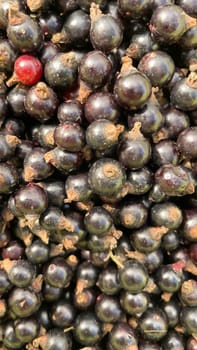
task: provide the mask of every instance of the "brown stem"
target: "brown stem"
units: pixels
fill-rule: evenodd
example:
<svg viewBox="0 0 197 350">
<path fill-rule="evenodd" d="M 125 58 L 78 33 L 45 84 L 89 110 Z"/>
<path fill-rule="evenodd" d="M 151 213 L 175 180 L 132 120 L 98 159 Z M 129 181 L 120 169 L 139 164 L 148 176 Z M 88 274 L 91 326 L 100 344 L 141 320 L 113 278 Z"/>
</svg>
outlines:
<svg viewBox="0 0 197 350">
<path fill-rule="evenodd" d="M 33 12 L 40 10 L 42 8 L 44 1 L 45 0 L 27 0 L 27 5 L 32 13 Z"/>
<path fill-rule="evenodd" d="M 23 23 L 24 22 L 26 17 L 27 17 L 24 13 L 20 12 L 18 8 L 18 4 L 16 7 L 16 4 L 12 4 L 9 8 L 8 13 L 8 21 L 11 26 L 19 25 Z"/>
<path fill-rule="evenodd" d="M 167 228 L 164 226 L 159 226 L 157 227 L 151 227 L 149 230 L 150 235 L 152 239 L 156 240 L 160 240 L 163 236 L 164 235 L 168 232 L 168 228 Z"/>
<path fill-rule="evenodd" d="M 56 33 L 52 36 L 51 42 L 52 40 L 52 43 L 57 44 L 67 44 L 69 42 L 69 38 L 66 32 L 64 31 L 60 31 L 62 32 Z"/>
<path fill-rule="evenodd" d="M 74 226 L 71 221 L 62 215 L 59 219 L 58 224 L 58 228 L 61 230 L 65 230 L 69 232 L 73 232 L 74 230 Z"/>
<path fill-rule="evenodd" d="M 31 285 L 33 289 L 36 293 L 39 293 L 42 289 L 43 279 L 43 275 L 41 274 L 39 274 L 36 278 L 32 280 L 32 284 Z"/>
<path fill-rule="evenodd" d="M 133 62 L 131 58 L 127 56 L 124 56 L 121 58 L 122 64 L 120 72 L 123 73 L 130 71 L 131 69 L 135 69 L 132 64 Z"/>
<path fill-rule="evenodd" d="M 100 10 L 99 5 L 94 3 L 95 2 L 92 2 L 90 8 L 90 16 L 91 22 L 94 22 L 96 19 L 102 15 L 102 11 Z"/>
<path fill-rule="evenodd" d="M 128 57 L 133 59 L 137 58 L 137 47 L 136 43 L 131 43 L 127 49 L 126 50 L 126 56 L 128 56 Z"/>
<path fill-rule="evenodd" d="M 83 104 L 84 103 L 85 103 L 89 95 L 90 95 L 92 91 L 89 87 L 88 88 L 86 84 L 81 81 L 80 80 L 79 90 L 77 98 L 78 101 Z"/>
<path fill-rule="evenodd" d="M 50 96 L 50 91 L 47 85 L 43 82 L 39 82 L 36 86 L 35 91 L 36 96 L 41 99 L 44 100 L 48 99 Z"/>
<path fill-rule="evenodd" d="M 75 53 L 72 51 L 65 53 L 60 56 L 61 63 L 65 66 L 67 67 L 71 67 L 72 68 L 74 63 L 76 63 Z"/>
<path fill-rule="evenodd" d="M 55 257 L 60 255 L 64 255 L 65 253 L 65 251 L 62 243 L 58 244 L 51 244 L 50 247 L 50 257 Z"/>
<path fill-rule="evenodd" d="M 14 74 L 10 77 L 12 78 L 10 78 L 6 81 L 6 85 L 9 87 L 10 87 L 19 83 L 19 82 L 18 78 L 15 73 L 12 73 Z"/>
<path fill-rule="evenodd" d="M 141 122 L 135 122 L 133 127 L 127 134 L 128 137 L 134 139 L 141 138 L 139 137 L 144 137 L 140 130 L 141 128 Z"/>
<path fill-rule="evenodd" d="M 185 17 L 186 21 L 187 30 L 197 25 L 197 19 L 193 17 L 190 16 L 184 12 Z"/>
<path fill-rule="evenodd" d="M 187 78 L 186 83 L 189 87 L 196 89 L 197 89 L 197 73 L 195 72 L 191 72 Z"/>
<path fill-rule="evenodd" d="M 24 180 L 27 182 L 29 182 L 33 180 L 36 174 L 36 173 L 35 169 L 34 169 L 30 167 L 25 167 L 24 170 Z"/>
<path fill-rule="evenodd" d="M 112 251 L 110 251 L 109 256 L 114 263 L 116 264 L 119 269 L 123 269 L 124 267 L 124 266 L 121 260 L 122 260 L 121 257 L 117 256 L 112 253 Z"/>
<path fill-rule="evenodd" d="M 165 139 L 169 137 L 168 136 L 167 130 L 166 130 L 163 128 L 161 128 L 161 129 L 152 135 L 153 142 L 156 143 L 160 142 L 160 141 Z"/>
<path fill-rule="evenodd" d="M 191 62 L 189 65 L 189 70 L 190 72 L 194 72 L 197 71 L 197 62 Z"/>
<path fill-rule="evenodd" d="M 21 144 L 21 140 L 17 137 L 12 135 L 6 135 L 5 138 L 8 145 L 12 147 L 16 147 L 20 142 Z"/>
<path fill-rule="evenodd" d="M 172 297 L 173 294 L 172 293 L 164 292 L 163 294 L 162 292 L 161 299 L 164 300 L 165 302 L 169 302 Z"/>
</svg>

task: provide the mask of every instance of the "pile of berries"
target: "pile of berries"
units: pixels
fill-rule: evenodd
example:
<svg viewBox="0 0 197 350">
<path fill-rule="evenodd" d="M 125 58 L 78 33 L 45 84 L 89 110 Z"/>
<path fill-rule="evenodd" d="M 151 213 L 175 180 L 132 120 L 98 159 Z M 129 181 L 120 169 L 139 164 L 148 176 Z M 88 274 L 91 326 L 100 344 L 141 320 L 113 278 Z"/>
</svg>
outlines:
<svg viewBox="0 0 197 350">
<path fill-rule="evenodd" d="M 0 0 L 0 350 L 197 350 L 197 4 L 196 0 L 53 0 Z"/>
</svg>

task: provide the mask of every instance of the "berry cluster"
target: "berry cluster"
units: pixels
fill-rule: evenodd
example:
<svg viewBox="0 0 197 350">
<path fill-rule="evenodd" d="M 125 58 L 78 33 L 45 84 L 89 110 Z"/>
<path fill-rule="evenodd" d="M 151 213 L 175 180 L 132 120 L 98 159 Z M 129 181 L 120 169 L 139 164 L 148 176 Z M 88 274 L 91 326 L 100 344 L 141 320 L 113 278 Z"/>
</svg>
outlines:
<svg viewBox="0 0 197 350">
<path fill-rule="evenodd" d="M 197 343 L 197 7 L 196 0 L 59 0 L 0 0 L 0 350 L 197 350 Z"/>
</svg>

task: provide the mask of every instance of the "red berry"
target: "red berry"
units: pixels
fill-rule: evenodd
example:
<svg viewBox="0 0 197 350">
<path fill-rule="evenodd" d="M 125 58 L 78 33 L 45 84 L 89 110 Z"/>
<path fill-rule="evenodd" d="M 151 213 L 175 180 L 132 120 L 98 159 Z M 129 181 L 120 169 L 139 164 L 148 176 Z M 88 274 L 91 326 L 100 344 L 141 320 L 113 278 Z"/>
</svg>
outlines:
<svg viewBox="0 0 197 350">
<path fill-rule="evenodd" d="M 30 55 L 20 55 L 16 60 L 14 66 L 14 72 L 18 80 L 22 83 L 26 85 L 32 85 L 38 82 L 42 76 L 43 70 L 41 62 L 35 57 Z"/>
</svg>

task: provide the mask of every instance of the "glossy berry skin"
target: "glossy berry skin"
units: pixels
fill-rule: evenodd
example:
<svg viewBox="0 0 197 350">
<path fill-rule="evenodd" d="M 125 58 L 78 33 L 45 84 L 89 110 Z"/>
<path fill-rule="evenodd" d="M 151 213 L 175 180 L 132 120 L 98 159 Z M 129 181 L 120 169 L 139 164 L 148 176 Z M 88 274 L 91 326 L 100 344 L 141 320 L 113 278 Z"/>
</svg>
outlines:
<svg viewBox="0 0 197 350">
<path fill-rule="evenodd" d="M 10 294 L 9 296 L 8 303 L 10 310 L 18 317 L 28 317 L 32 315 L 39 309 L 41 301 L 40 298 L 40 294 L 36 293 L 30 289 L 14 288 Z"/>
<path fill-rule="evenodd" d="M 33 183 L 30 183 L 25 186 L 21 187 L 16 193 L 14 198 L 16 207 L 19 212 L 24 215 L 41 214 L 46 208 L 48 204 L 47 194 L 46 193 L 42 188 L 37 185 Z"/>
<path fill-rule="evenodd" d="M 149 80 L 143 73 L 134 70 L 129 72 L 120 74 L 116 79 L 114 87 L 114 94 L 117 101 L 123 108 L 130 110 L 134 110 L 139 108 L 143 106 L 147 101 L 151 94 L 151 84 Z"/>
<path fill-rule="evenodd" d="M 153 224 L 157 226 L 162 225 L 170 229 L 178 229 L 181 224 L 183 219 L 181 210 L 178 206 L 171 202 L 167 202 L 165 203 L 157 204 L 152 207 L 151 210 L 151 220 Z"/>
<path fill-rule="evenodd" d="M 8 194 L 13 192 L 17 185 L 19 181 L 19 178 L 18 173 L 14 167 L 10 164 L 4 163 L 0 163 L 0 185 L 1 183 L 0 190 L 0 194 Z"/>
<path fill-rule="evenodd" d="M 11 349 L 21 349 L 23 345 L 21 341 L 20 341 L 16 335 L 15 328 L 14 324 L 10 321 L 11 322 L 6 322 L 4 329 L 4 334 L 3 345 L 10 348 Z"/>
<path fill-rule="evenodd" d="M 46 39 L 50 40 L 53 34 L 58 32 L 61 30 L 62 26 L 62 18 L 59 14 L 55 13 L 52 13 L 47 11 L 47 12 L 42 14 L 40 18 L 39 16 L 39 23 L 42 33 L 45 37 Z"/>
<path fill-rule="evenodd" d="M 100 119 L 91 123 L 86 130 L 86 142 L 92 149 L 100 151 L 105 151 L 111 148 L 117 144 L 118 142 L 119 135 L 124 127 L 120 125 L 115 125 L 111 122 L 105 119 Z"/>
<path fill-rule="evenodd" d="M 118 0 L 118 6 L 120 13 L 124 16 L 122 17 L 126 16 L 130 18 L 135 18 L 133 19 L 144 17 L 142 16 L 146 15 L 149 9 L 150 4 L 148 0 L 143 1 L 141 0 L 131 0 L 127 1 L 123 0 Z"/>
<path fill-rule="evenodd" d="M 185 329 L 186 334 L 187 334 L 191 335 L 196 333 L 197 329 L 197 321 L 196 317 L 197 307 L 192 307 L 184 306 L 181 311 L 180 318 L 183 325 Z"/>
<path fill-rule="evenodd" d="M 132 35 L 130 44 L 128 49 L 129 57 L 133 58 L 134 59 L 139 60 L 146 54 L 151 51 L 159 50 L 158 49 L 158 45 L 152 37 L 150 31 L 146 30 L 148 31 L 143 31 Z"/>
<path fill-rule="evenodd" d="M 175 250 L 179 245 L 179 237 L 176 231 L 172 231 L 170 230 L 169 232 L 165 234 L 162 240 L 162 246 L 161 244 L 162 249 L 163 249 L 169 252 Z"/>
<path fill-rule="evenodd" d="M 33 264 L 42 264 L 48 260 L 49 258 L 49 247 L 43 242 L 39 239 L 40 240 L 34 240 L 31 245 L 27 246 L 25 250 L 25 253 L 28 260 L 29 261 Z"/>
<path fill-rule="evenodd" d="M 143 339 L 141 340 L 140 341 L 138 346 L 138 350 L 160 350 L 162 349 L 160 345 L 151 341 L 148 341 Z"/>
<path fill-rule="evenodd" d="M 184 236 L 188 241 L 195 242 L 197 241 L 196 235 L 197 223 L 197 216 L 196 209 L 187 209 L 189 210 L 184 210 L 183 215 L 184 220 L 183 218 L 182 232 Z"/>
<path fill-rule="evenodd" d="M 140 195 L 145 193 L 149 191 L 152 185 L 153 179 L 151 171 L 147 167 L 143 167 L 143 168 L 134 171 L 130 171 L 128 174 L 128 178 L 127 180 L 128 186 L 128 190 L 130 194 L 136 195 Z"/>
<path fill-rule="evenodd" d="M 31 284 L 32 280 L 35 276 L 35 270 L 32 264 L 29 262 L 25 260 L 19 260 L 14 263 L 14 264 L 10 269 L 8 272 L 8 277 L 12 284 L 18 287 L 27 287 Z"/>
<path fill-rule="evenodd" d="M 125 182 L 126 178 L 125 172 L 123 168 L 119 162 L 113 159 L 109 158 L 103 158 L 99 160 L 95 161 L 89 171 L 89 182 L 90 186 L 95 193 L 98 194 L 105 196 L 109 196 L 118 193 L 122 188 Z"/>
<path fill-rule="evenodd" d="M 143 73 L 150 79 L 152 86 L 157 87 L 161 87 L 165 85 L 171 79 L 175 69 L 175 65 L 171 56 L 166 53 L 162 51 L 152 51 L 154 52 L 149 52 L 141 58 L 141 59 L 138 65 L 138 69 Z"/>
<path fill-rule="evenodd" d="M 80 264 L 79 265 L 77 271 L 77 280 L 80 281 L 81 281 L 85 284 L 87 288 L 95 286 L 97 280 L 98 274 L 98 270 L 92 262 L 88 261 L 87 262 L 83 262 Z"/>
<path fill-rule="evenodd" d="M 54 287 L 47 283 L 44 283 L 42 290 L 43 299 L 48 303 L 52 303 L 59 300 L 63 292 L 63 288 Z"/>
<path fill-rule="evenodd" d="M 178 300 L 173 298 L 167 302 L 163 302 L 161 306 L 162 311 L 163 310 L 167 317 L 168 321 L 168 326 L 169 328 L 173 328 L 178 324 L 180 316 L 180 305 Z"/>
<path fill-rule="evenodd" d="M 7 35 L 10 42 L 13 45 L 16 50 L 18 50 L 23 53 L 35 52 L 35 50 L 37 50 L 41 47 L 42 37 L 40 28 L 36 21 L 35 21 L 29 16 L 24 13 L 19 11 L 15 9 L 13 9 L 10 14 L 9 18 L 9 22 L 7 28 Z"/>
<path fill-rule="evenodd" d="M 119 291 L 121 287 L 120 286 L 119 278 L 118 277 L 118 273 L 117 269 L 112 266 L 108 266 L 105 270 L 101 271 L 98 277 L 97 284 L 97 285 L 102 292 L 106 295 L 116 295 Z"/>
<path fill-rule="evenodd" d="M 23 138 L 24 136 L 25 126 L 22 120 L 20 120 L 12 117 L 10 118 L 6 118 L 6 120 L 3 127 L 5 132 L 9 133 L 11 135 Z"/>
<path fill-rule="evenodd" d="M 182 110 L 183 111 L 192 111 L 196 109 L 197 107 L 197 88 L 196 88 L 194 83 L 193 82 L 193 77 L 194 79 L 196 75 L 197 74 L 193 72 L 188 77 L 181 80 L 177 82 L 174 86 L 171 91 L 171 101 L 174 107 Z"/>
<path fill-rule="evenodd" d="M 186 129 L 180 133 L 177 140 L 177 144 L 180 151 L 182 155 L 188 159 L 197 158 L 197 126 L 195 127 L 191 127 Z"/>
<path fill-rule="evenodd" d="M 178 5 L 189 15 L 195 18 L 197 18 L 197 13 L 196 4 L 195 0 L 178 0 L 176 1 L 177 5 Z"/>
<path fill-rule="evenodd" d="M 160 7 L 156 8 L 152 15 L 149 27 L 154 36 L 156 40 L 162 43 L 166 43 L 171 44 L 176 43 L 181 37 L 186 30 L 186 21 L 185 16 L 182 10 L 179 6 L 174 5 L 169 4 L 171 5 L 158 6 Z"/>
<path fill-rule="evenodd" d="M 117 49 L 120 45 L 122 41 L 123 37 L 123 34 L 121 25 L 119 21 L 111 15 L 107 14 L 108 15 L 101 15 L 96 18 L 92 23 L 90 33 L 90 39 L 92 44 L 95 49 L 103 51 L 107 53 L 108 53 L 114 49 Z"/>
<path fill-rule="evenodd" d="M 35 57 L 30 55 L 20 55 L 16 60 L 14 64 L 14 72 L 17 78 L 22 84 L 27 85 L 32 85 L 37 83 L 41 78 L 43 71 L 41 62 Z"/>
<path fill-rule="evenodd" d="M 14 156 L 17 144 L 20 142 L 19 139 L 15 136 L 4 133 L 0 133 L 0 162 L 5 161 L 9 159 L 13 156 Z"/>
<path fill-rule="evenodd" d="M 28 318 L 26 319 L 18 319 L 15 323 L 15 329 L 16 337 L 23 343 L 30 343 L 33 339 L 37 337 L 39 330 L 39 324 L 36 319 L 32 318 Z"/>
<path fill-rule="evenodd" d="M 74 319 L 75 313 L 74 307 L 69 303 L 63 300 L 60 300 L 53 304 L 51 311 L 51 320 L 54 326 L 57 327 L 61 328 L 65 328 L 71 325 Z"/>
<path fill-rule="evenodd" d="M 171 107 L 171 108 L 164 109 L 162 115 L 163 113 L 164 119 L 164 130 L 166 134 L 167 137 L 171 139 L 177 139 L 177 137 L 182 131 L 190 126 L 190 121 L 188 115 L 184 112 L 175 108 Z"/>
<path fill-rule="evenodd" d="M 7 95 L 8 104 L 15 116 L 20 116 L 24 114 L 25 112 L 25 110 L 24 103 L 27 92 L 29 88 L 27 85 L 19 85 L 21 84 L 15 86 L 15 87 L 11 89 Z"/>
<path fill-rule="evenodd" d="M 110 61 L 106 55 L 100 51 L 91 51 L 89 52 L 82 58 L 79 69 L 80 79 L 84 81 L 86 84 L 92 88 L 96 89 L 105 85 L 110 75 L 112 67 Z"/>
<path fill-rule="evenodd" d="M 113 222 L 112 218 L 109 212 L 105 209 L 101 207 L 97 207 L 95 206 L 85 215 L 84 220 L 85 226 L 88 232 L 93 235 L 102 236 L 107 234 L 111 227 Z"/>
<path fill-rule="evenodd" d="M 118 299 L 117 299 L 113 296 L 108 296 L 104 294 L 102 294 L 98 296 L 96 300 L 95 309 L 96 316 L 103 322 L 109 323 L 113 323 L 119 321 L 122 314 L 122 312 Z"/>
<path fill-rule="evenodd" d="M 144 292 L 140 292 L 136 294 L 133 293 L 128 291 L 122 291 L 121 294 L 120 300 L 121 306 L 126 313 L 133 316 L 143 314 L 141 313 L 145 312 L 148 307 L 149 302 L 149 298 L 148 294 Z"/>
<path fill-rule="evenodd" d="M 141 203 L 132 202 L 128 202 L 128 203 L 123 204 L 118 213 L 118 216 L 120 224 L 124 227 L 130 229 L 135 229 L 140 227 L 144 225 L 146 222 L 148 214 L 147 210 L 143 204 Z"/>
<path fill-rule="evenodd" d="M 58 147 L 55 147 L 55 148 L 45 154 L 45 160 L 50 163 L 61 172 L 65 174 L 66 173 L 67 174 L 72 171 L 77 169 L 81 164 L 82 162 L 82 158 L 81 153 L 77 152 L 71 152 L 65 151 Z"/>
<path fill-rule="evenodd" d="M 71 350 L 72 345 L 72 341 L 68 334 L 57 328 L 53 328 L 46 333 L 46 337 L 44 343 L 43 341 L 42 349 L 45 350 Z"/>
<path fill-rule="evenodd" d="M 102 335 L 102 326 L 100 322 L 95 316 L 92 312 L 85 312 L 78 315 L 75 320 L 74 333 L 75 338 L 80 344 L 85 345 L 93 345 L 95 344 L 101 339 Z"/>
<path fill-rule="evenodd" d="M 8 291 L 10 290 L 8 289 L 10 289 L 12 285 L 8 278 L 7 273 L 2 269 L 0 269 L 0 291 L 1 295 L 2 295 Z"/>
<path fill-rule="evenodd" d="M 65 217 L 63 214 L 63 213 L 58 207 L 50 206 L 49 206 L 45 212 L 41 214 L 41 215 L 39 219 L 41 226 L 45 229 L 51 231 L 59 230 L 63 229 Z"/>
<path fill-rule="evenodd" d="M 47 164 L 44 158 L 45 151 L 43 148 L 39 147 L 34 147 L 26 156 L 24 160 L 24 178 L 26 182 L 41 180 L 46 178 L 53 174 L 54 170 L 52 166 L 48 163 Z"/>
<path fill-rule="evenodd" d="M 118 150 L 119 160 L 124 166 L 125 167 L 129 169 L 137 169 L 141 168 L 148 163 L 149 160 L 151 156 L 151 146 L 149 140 L 142 135 L 141 132 L 135 132 L 135 126 L 134 124 L 134 128 L 123 136 L 122 139 L 119 144 Z"/>
<path fill-rule="evenodd" d="M 139 323 L 139 330 L 143 338 L 153 341 L 158 341 L 164 337 L 167 333 L 168 329 L 167 319 L 164 313 L 161 309 L 157 308 L 150 308 L 145 311 L 141 317 Z"/>
<path fill-rule="evenodd" d="M 152 154 L 154 162 L 157 166 L 162 166 L 162 165 L 170 163 L 176 165 L 179 163 L 180 154 L 176 143 L 170 140 L 162 140 L 155 145 L 154 145 Z"/>
<path fill-rule="evenodd" d="M 177 350 L 177 349 L 181 350 L 185 350 L 185 341 L 182 335 L 179 333 L 175 331 L 170 331 L 163 340 L 162 343 L 163 347 L 167 350 Z"/>
<path fill-rule="evenodd" d="M 164 118 L 159 108 L 156 104 L 151 102 L 147 102 L 144 107 L 138 110 L 132 114 L 128 116 L 128 125 L 130 129 L 134 126 L 135 122 L 140 122 L 141 124 L 141 130 L 144 135 L 150 135 L 159 130 L 162 126 L 164 122 Z"/>
<path fill-rule="evenodd" d="M 163 251 L 159 248 L 160 249 L 152 250 L 154 251 L 148 253 L 145 257 L 145 259 L 144 263 L 146 267 L 150 274 L 151 273 L 152 273 L 158 269 L 161 265 L 163 263 L 164 257 Z"/>
<path fill-rule="evenodd" d="M 6 247 L 2 249 L 2 258 L 5 259 L 16 260 L 21 259 L 24 253 L 24 248 L 20 241 L 15 241 L 11 240 L 6 246 Z"/>
<path fill-rule="evenodd" d="M 89 42 L 90 20 L 90 16 L 86 13 L 80 9 L 76 9 L 78 10 L 72 12 L 68 15 L 67 16 L 62 29 L 63 36 L 62 39 L 63 42 L 65 37 L 65 44 L 73 45 L 71 46 L 74 47 L 79 47 L 77 48 L 84 47 Z M 58 32 L 57 30 L 56 33 Z"/>
<path fill-rule="evenodd" d="M 96 297 L 95 290 L 92 288 L 85 288 L 82 292 L 74 294 L 74 303 L 75 307 L 77 310 L 86 311 L 94 306 L 96 301 Z"/>
<path fill-rule="evenodd" d="M 179 42 L 179 44 L 183 49 L 184 50 L 189 50 L 197 48 L 197 26 L 195 26 L 190 28 L 184 33 Z"/>
<path fill-rule="evenodd" d="M 85 202 L 90 200 L 92 196 L 92 191 L 88 183 L 88 173 L 78 173 L 80 174 L 72 175 L 68 176 L 65 183 L 65 190 L 68 202 L 72 201 L 77 202 Z"/>
<path fill-rule="evenodd" d="M 51 180 L 41 182 L 40 184 L 46 192 L 48 197 L 49 203 L 50 204 L 55 206 L 60 207 L 63 205 L 65 196 L 64 182 L 60 180 L 53 179 L 49 179 Z"/>
<path fill-rule="evenodd" d="M 120 112 L 117 104 L 114 98 L 113 94 L 105 92 L 95 92 L 97 93 L 92 93 L 87 99 L 84 107 L 84 111 L 85 117 L 89 123 L 91 123 L 99 119 L 106 119 L 112 122 L 116 122 L 120 116 Z"/>
<path fill-rule="evenodd" d="M 159 248 L 161 244 L 161 239 L 160 234 L 163 234 L 168 230 L 164 227 L 155 227 L 145 226 L 141 228 L 132 232 L 131 237 L 130 235 L 131 242 L 134 248 L 140 252 L 145 253 L 145 254 L 153 252 Z M 159 236 L 157 238 L 157 234 L 158 232 Z"/>
<path fill-rule="evenodd" d="M 155 174 L 155 178 L 156 182 L 164 193 L 169 196 L 183 196 L 187 194 L 190 194 L 194 192 L 194 185 L 189 173 L 188 173 L 187 169 L 182 166 L 175 166 L 171 164 L 165 164 L 158 169 Z"/>
<path fill-rule="evenodd" d="M 32 117 L 38 120 L 42 123 L 43 123 L 50 119 L 54 118 L 57 109 L 58 103 L 58 99 L 56 93 L 46 84 L 42 82 L 40 82 L 30 88 L 26 95 L 25 102 L 25 111 Z"/>
<path fill-rule="evenodd" d="M 141 291 L 146 286 L 148 279 L 148 274 L 146 268 L 140 263 L 135 260 L 128 260 L 125 264 L 122 269 L 119 270 L 119 275 L 120 283 L 123 289 L 130 292 L 137 293 Z"/>
<path fill-rule="evenodd" d="M 107 349 L 110 350 L 116 350 L 127 349 L 131 348 L 133 350 L 137 350 L 138 348 L 137 343 L 137 339 L 133 330 L 127 323 L 123 323 L 119 322 L 118 323 L 114 325 L 114 326 L 109 334 L 108 342 L 107 345 L 108 345 Z"/>
<path fill-rule="evenodd" d="M 66 287 L 64 286 L 69 285 L 72 275 L 71 269 L 70 268 L 66 263 L 64 259 L 60 257 L 56 258 L 54 258 L 48 265 L 44 274 L 44 277 L 47 283 L 49 283 L 52 287 L 61 288 Z"/>
<path fill-rule="evenodd" d="M 54 133 L 54 140 L 57 146 L 63 149 L 64 150 L 72 152 L 76 152 L 80 151 L 85 144 L 85 135 L 84 131 L 77 123 L 67 122 L 62 124 L 61 124 L 56 127 Z"/>
<path fill-rule="evenodd" d="M 60 123 L 70 122 L 77 123 L 80 125 L 82 124 L 83 118 L 83 111 L 82 104 L 75 100 L 69 100 L 65 102 L 60 104 L 59 105 L 57 112 L 57 117 Z"/>
<path fill-rule="evenodd" d="M 50 60 L 45 64 L 44 73 L 45 78 L 49 85 L 53 88 L 58 88 L 65 89 L 71 87 L 74 83 L 76 79 L 77 73 L 77 64 L 76 60 L 75 55 L 72 51 L 68 53 L 58 53 Z"/>
<path fill-rule="evenodd" d="M 164 265 L 158 268 L 156 275 L 156 281 L 161 290 L 165 292 L 173 293 L 179 290 L 180 287 L 182 282 L 182 273 L 178 271 L 177 271 L 170 265 Z"/>
</svg>

